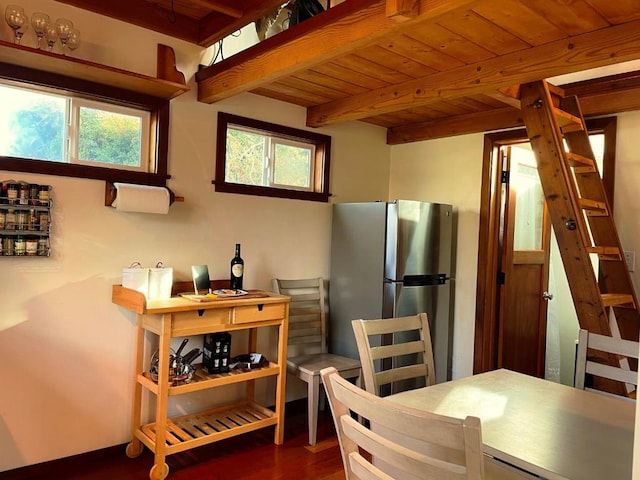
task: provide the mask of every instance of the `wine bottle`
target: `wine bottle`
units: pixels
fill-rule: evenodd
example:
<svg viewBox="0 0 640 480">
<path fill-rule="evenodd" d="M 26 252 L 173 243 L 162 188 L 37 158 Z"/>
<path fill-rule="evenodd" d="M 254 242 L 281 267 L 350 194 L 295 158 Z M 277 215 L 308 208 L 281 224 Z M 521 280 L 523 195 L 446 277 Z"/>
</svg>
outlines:
<svg viewBox="0 0 640 480">
<path fill-rule="evenodd" d="M 241 245 L 236 243 L 235 250 L 235 254 L 234 258 L 230 261 L 230 285 L 231 289 L 242 289 L 243 285 L 244 261 L 241 257 L 240 253 Z"/>
</svg>

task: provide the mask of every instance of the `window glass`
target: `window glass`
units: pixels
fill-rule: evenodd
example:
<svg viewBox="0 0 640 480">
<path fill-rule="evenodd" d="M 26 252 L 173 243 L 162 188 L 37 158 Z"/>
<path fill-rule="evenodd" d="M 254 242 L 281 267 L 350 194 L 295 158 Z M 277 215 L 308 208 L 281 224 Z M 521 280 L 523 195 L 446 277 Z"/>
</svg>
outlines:
<svg viewBox="0 0 640 480">
<path fill-rule="evenodd" d="M 298 146 L 290 144 L 279 143 L 275 143 L 272 166 L 273 168 L 273 183 L 278 185 L 289 186 L 307 190 L 312 188 L 312 180 L 313 170 L 312 159 L 314 150 L 312 146 Z"/>
<path fill-rule="evenodd" d="M 215 185 L 217 191 L 313 200 L 320 201 L 328 201 L 328 194 L 330 140 L 328 136 L 227 114 L 220 112 L 219 116 L 218 131 L 218 142 Z"/>
<path fill-rule="evenodd" d="M 67 108 L 67 100 L 61 97 L 23 89 L 0 85 L 0 103 L 2 107 L 0 111 L 0 155 L 31 159 L 38 159 L 59 162 L 64 161 L 64 142 L 65 120 Z"/>
<path fill-rule="evenodd" d="M 143 141 L 145 129 L 144 123 L 148 121 L 144 112 L 128 113 L 121 108 L 103 106 L 99 108 L 92 106 L 78 105 L 78 124 L 77 151 L 72 152 L 72 157 L 83 163 L 102 163 L 117 167 L 146 170 L 146 163 L 144 159 L 147 154 L 146 145 Z"/>
<path fill-rule="evenodd" d="M 225 171 L 225 180 L 231 183 L 253 185 L 259 186 L 264 184 L 263 180 L 264 176 L 265 140 L 265 136 L 249 131 L 233 128 L 229 128 L 227 135 L 227 167 Z"/>
</svg>

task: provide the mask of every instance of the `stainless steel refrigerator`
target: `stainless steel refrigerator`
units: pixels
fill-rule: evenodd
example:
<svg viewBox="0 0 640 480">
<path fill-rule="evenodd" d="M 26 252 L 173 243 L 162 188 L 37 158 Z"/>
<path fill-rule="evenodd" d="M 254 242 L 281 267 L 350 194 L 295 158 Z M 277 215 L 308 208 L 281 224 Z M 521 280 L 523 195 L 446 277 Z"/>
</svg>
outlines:
<svg viewBox="0 0 640 480">
<path fill-rule="evenodd" d="M 329 286 L 330 352 L 358 359 L 358 354 L 351 323 L 353 319 L 376 319 L 410 315 L 422 312 L 427 312 L 431 332 L 437 383 L 451 379 L 451 364 L 453 329 L 453 297 L 452 286 L 454 231 L 452 205 L 403 200 L 391 202 L 377 202 L 333 204 L 330 282 Z"/>
</svg>

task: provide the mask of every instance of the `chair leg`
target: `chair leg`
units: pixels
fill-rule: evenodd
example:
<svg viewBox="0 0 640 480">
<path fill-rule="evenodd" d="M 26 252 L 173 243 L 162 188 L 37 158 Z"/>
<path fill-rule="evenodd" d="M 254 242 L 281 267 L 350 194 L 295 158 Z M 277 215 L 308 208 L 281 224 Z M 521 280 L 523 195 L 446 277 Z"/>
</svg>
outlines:
<svg viewBox="0 0 640 480">
<path fill-rule="evenodd" d="M 319 375 L 314 375 L 308 385 L 308 412 L 309 434 L 309 445 L 316 445 L 319 399 L 319 389 L 320 379 Z"/>
</svg>

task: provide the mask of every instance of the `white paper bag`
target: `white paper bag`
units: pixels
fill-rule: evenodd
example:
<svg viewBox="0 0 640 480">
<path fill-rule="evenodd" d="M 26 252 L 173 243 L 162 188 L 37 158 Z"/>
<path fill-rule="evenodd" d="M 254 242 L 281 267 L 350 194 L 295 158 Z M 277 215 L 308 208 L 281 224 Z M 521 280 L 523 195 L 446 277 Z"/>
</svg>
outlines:
<svg viewBox="0 0 640 480">
<path fill-rule="evenodd" d="M 169 267 L 158 267 L 149 269 L 148 300 L 162 300 L 171 298 L 171 293 L 173 281 L 173 269 Z"/>
<path fill-rule="evenodd" d="M 128 268 L 123 268 L 122 279 L 122 286 L 128 288 L 141 292 L 147 297 L 149 292 L 149 269 L 141 267 L 140 263 L 136 262 L 131 264 Z"/>
</svg>

